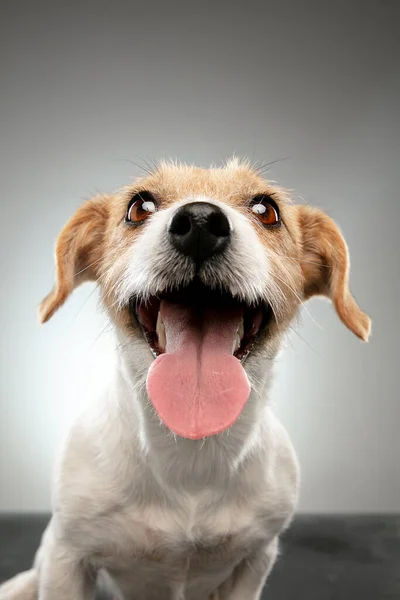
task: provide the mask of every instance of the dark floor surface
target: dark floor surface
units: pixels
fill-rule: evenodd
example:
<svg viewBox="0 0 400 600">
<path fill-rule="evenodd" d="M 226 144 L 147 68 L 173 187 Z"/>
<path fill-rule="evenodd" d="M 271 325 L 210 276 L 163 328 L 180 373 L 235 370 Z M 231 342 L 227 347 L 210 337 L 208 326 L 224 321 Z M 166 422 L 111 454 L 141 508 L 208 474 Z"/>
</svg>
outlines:
<svg viewBox="0 0 400 600">
<path fill-rule="evenodd" d="M 298 516 L 283 537 L 281 545 L 281 555 L 268 581 L 263 594 L 263 600 L 373 600 L 400 599 L 400 516 L 348 517 L 310 517 Z M 44 516 L 0 516 L 0 582 L 20 571 L 29 568 L 48 517 Z"/>
</svg>

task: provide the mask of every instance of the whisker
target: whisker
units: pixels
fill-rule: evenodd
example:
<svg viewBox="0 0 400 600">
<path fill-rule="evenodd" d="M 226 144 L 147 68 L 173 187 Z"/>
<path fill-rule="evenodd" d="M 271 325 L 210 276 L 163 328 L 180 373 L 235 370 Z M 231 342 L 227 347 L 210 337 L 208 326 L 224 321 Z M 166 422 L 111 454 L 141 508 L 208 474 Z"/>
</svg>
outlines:
<svg viewBox="0 0 400 600">
<path fill-rule="evenodd" d="M 141 158 L 145 163 L 150 170 L 152 175 L 155 171 L 157 171 L 159 167 L 156 160 L 152 159 L 146 160 L 148 159 Z"/>
<path fill-rule="evenodd" d="M 150 169 L 148 165 L 146 166 L 144 166 L 130 159 L 122 158 L 118 158 L 115 160 L 126 162 L 135 166 L 148 175 L 152 175 L 153 174 L 153 170 Z"/>
<path fill-rule="evenodd" d="M 323 327 L 319 324 L 311 314 L 305 305 L 303 301 L 297 293 L 285 280 L 280 277 L 274 271 L 274 277 L 278 279 L 282 283 L 289 288 L 289 289 L 298 300 L 311 320 L 313 321 L 313 323 L 323 331 L 324 331 Z"/>
<path fill-rule="evenodd" d="M 321 354 L 310 345 L 307 341 L 295 328 L 290 325 L 289 326 L 290 330 L 294 332 L 308 347 L 311 350 L 318 356 L 321 357 Z"/>
<path fill-rule="evenodd" d="M 267 163 L 263 163 L 258 167 L 254 170 L 261 175 L 265 173 L 268 167 L 272 166 L 277 163 L 280 162 L 284 161 L 289 160 L 290 157 L 283 157 L 276 159 Z"/>
<path fill-rule="evenodd" d="M 305 260 L 301 258 L 296 257 L 292 257 L 288 255 L 279 255 L 278 253 L 274 253 L 279 257 L 282 258 L 286 258 L 295 262 L 309 264 L 315 265 L 319 267 L 330 268 L 332 268 L 332 265 L 321 263 L 314 261 Z"/>
<path fill-rule="evenodd" d="M 99 340 L 103 334 L 107 332 L 107 330 L 110 331 L 112 330 L 112 325 L 110 321 L 109 320 L 97 336 L 91 345 L 90 348 L 94 348 L 93 347 Z"/>
<path fill-rule="evenodd" d="M 75 320 L 76 320 L 86 305 L 89 300 L 97 290 L 98 289 L 98 285 L 95 285 L 91 292 L 90 292 L 81 306 L 77 312 L 75 316 Z"/>
<path fill-rule="evenodd" d="M 99 262 L 103 259 L 105 255 L 102 256 L 85 267 L 79 271 L 75 273 L 74 273 L 73 277 L 75 277 L 81 274 Z"/>
</svg>

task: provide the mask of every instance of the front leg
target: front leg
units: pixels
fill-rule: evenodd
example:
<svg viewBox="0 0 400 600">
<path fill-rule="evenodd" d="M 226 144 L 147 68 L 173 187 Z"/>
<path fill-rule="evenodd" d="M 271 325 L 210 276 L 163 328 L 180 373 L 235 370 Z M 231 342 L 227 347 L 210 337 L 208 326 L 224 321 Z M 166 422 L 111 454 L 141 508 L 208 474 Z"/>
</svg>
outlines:
<svg viewBox="0 0 400 600">
<path fill-rule="evenodd" d="M 267 577 L 271 570 L 277 556 L 278 550 L 278 538 L 276 538 L 265 547 L 263 547 L 247 558 L 236 567 L 232 575 L 219 589 L 216 596 L 216 600 L 259 600 Z"/>
<path fill-rule="evenodd" d="M 84 565 L 83 561 L 78 558 L 74 549 L 57 541 L 52 541 L 47 545 L 46 550 L 43 554 L 40 567 L 39 588 L 39 600 L 94 600 L 96 579 L 93 573 Z"/>
</svg>

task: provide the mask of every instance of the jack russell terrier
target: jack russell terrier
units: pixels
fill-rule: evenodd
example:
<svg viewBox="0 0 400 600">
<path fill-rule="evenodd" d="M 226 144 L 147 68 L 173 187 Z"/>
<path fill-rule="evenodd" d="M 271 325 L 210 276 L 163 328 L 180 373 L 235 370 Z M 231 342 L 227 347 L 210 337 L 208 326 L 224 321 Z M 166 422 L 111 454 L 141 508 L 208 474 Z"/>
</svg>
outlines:
<svg viewBox="0 0 400 600">
<path fill-rule="evenodd" d="M 291 520 L 298 494 L 299 478 L 297 460 L 285 430 L 272 413 L 268 403 L 274 360 L 289 326 L 304 301 L 317 294 L 330 298 L 341 321 L 364 342 L 370 333 L 370 319 L 358 307 L 348 288 L 349 261 L 346 243 L 334 222 L 318 209 L 293 204 L 285 191 L 268 183 L 249 163 L 233 159 L 222 168 L 202 169 L 168 162 L 112 195 L 101 195 L 87 201 L 63 228 L 56 244 L 56 284 L 40 306 L 40 322 L 47 321 L 82 281 L 95 280 L 118 339 L 118 367 L 111 388 L 78 418 L 66 441 L 55 476 L 52 518 L 45 532 L 32 569 L 0 586 L 0 600 L 91 600 L 98 585 L 105 586 L 117 600 L 258 600 L 278 552 L 278 537 Z"/>
</svg>

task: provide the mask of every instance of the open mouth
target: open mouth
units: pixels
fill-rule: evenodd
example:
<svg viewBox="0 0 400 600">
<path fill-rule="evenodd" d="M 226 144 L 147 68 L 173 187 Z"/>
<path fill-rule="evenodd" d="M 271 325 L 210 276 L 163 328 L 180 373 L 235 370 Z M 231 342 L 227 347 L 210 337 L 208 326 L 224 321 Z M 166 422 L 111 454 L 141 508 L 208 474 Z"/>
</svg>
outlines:
<svg viewBox="0 0 400 600">
<path fill-rule="evenodd" d="M 253 348 L 260 334 L 267 325 L 272 312 L 267 305 L 248 305 L 234 298 L 226 291 L 213 290 L 196 281 L 189 286 L 154 297 L 145 303 L 133 298 L 131 302 L 131 308 L 156 359 L 150 367 L 147 378 L 147 393 L 160 418 L 168 428 L 179 436 L 191 439 L 198 439 L 217 434 L 231 426 L 239 416 L 250 394 L 250 385 L 242 364 Z"/>
<path fill-rule="evenodd" d="M 131 309 L 155 358 L 166 352 L 167 345 L 166 330 L 161 307 L 169 304 L 177 306 L 187 314 L 189 309 L 192 314 L 192 323 L 202 330 L 210 313 L 218 314 L 231 313 L 239 315 L 238 327 L 234 332 L 231 351 L 232 355 L 243 362 L 250 353 L 263 329 L 267 326 L 272 314 L 270 307 L 264 304 L 248 305 L 236 299 L 228 292 L 209 288 L 197 281 L 189 286 L 152 297 L 144 303 L 133 297 L 131 303 Z"/>
</svg>

